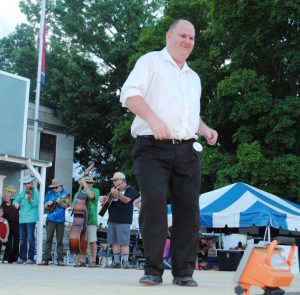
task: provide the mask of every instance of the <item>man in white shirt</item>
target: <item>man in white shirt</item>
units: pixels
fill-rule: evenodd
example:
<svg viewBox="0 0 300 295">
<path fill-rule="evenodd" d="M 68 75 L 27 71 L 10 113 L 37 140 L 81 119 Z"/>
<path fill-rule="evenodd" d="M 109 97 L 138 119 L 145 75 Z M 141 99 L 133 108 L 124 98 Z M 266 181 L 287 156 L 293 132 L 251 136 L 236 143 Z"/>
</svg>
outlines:
<svg viewBox="0 0 300 295">
<path fill-rule="evenodd" d="M 199 230 L 199 198 L 201 177 L 199 153 L 194 143 L 198 134 L 205 137 L 209 145 L 215 145 L 218 135 L 216 131 L 205 124 L 200 117 L 200 107 L 201 85 L 199 76 L 185 63 L 194 46 L 195 30 L 193 25 L 185 20 L 177 20 L 170 27 L 166 35 L 166 47 L 162 51 L 150 52 L 139 59 L 122 88 L 120 102 L 136 115 L 131 128 L 132 136 L 137 138 L 133 152 L 134 160 L 134 168 L 142 198 L 142 206 L 140 214 L 140 225 L 146 259 L 145 273 L 139 282 L 145 285 L 155 285 L 162 283 L 163 265 L 163 252 L 168 230 L 166 202 L 168 193 L 170 193 L 172 205 L 173 227 L 171 247 L 173 283 L 182 286 L 198 286 L 197 282 L 192 278 L 197 252 L 197 246 Z"/>
</svg>

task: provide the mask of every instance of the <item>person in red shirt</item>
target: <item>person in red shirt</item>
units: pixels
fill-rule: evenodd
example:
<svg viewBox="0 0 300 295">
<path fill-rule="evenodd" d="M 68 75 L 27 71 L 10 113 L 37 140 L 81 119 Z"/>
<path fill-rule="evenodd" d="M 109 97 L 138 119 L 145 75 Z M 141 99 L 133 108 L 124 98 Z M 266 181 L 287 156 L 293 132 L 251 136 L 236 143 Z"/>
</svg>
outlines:
<svg viewBox="0 0 300 295">
<path fill-rule="evenodd" d="M 8 263 L 12 263 L 17 261 L 19 256 L 19 210 L 15 208 L 12 203 L 12 199 L 15 191 L 16 190 L 9 186 L 5 188 L 5 192 L 3 196 L 3 201 L 1 206 L 3 209 L 4 213 L 3 217 L 8 221 L 9 225 L 9 230 L 10 228 L 8 239 L 10 243 L 10 247 L 6 246 L 7 252 L 8 250 L 7 259 Z"/>
<path fill-rule="evenodd" d="M 2 247 L 2 245 L 6 245 L 5 253 L 4 254 L 3 261 L 1 262 L 8 263 L 7 257 L 9 253 L 8 252 L 7 248 L 10 248 L 10 243 L 8 239 L 9 233 L 9 225 L 7 220 L 3 218 L 3 216 L 4 212 L 2 207 L 0 207 L 0 250 Z"/>
</svg>

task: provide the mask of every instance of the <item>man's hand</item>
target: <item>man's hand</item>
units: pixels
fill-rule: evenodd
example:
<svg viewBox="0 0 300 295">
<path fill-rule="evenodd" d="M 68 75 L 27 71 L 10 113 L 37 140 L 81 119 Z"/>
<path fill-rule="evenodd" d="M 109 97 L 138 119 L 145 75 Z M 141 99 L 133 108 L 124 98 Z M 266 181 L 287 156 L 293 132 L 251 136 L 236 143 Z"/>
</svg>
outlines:
<svg viewBox="0 0 300 295">
<path fill-rule="evenodd" d="M 152 116 L 154 117 L 150 119 L 152 120 L 149 120 L 149 124 L 155 138 L 155 139 L 159 140 L 166 139 L 170 139 L 171 137 L 171 133 L 169 129 L 163 120 L 156 116 Z"/>
<path fill-rule="evenodd" d="M 102 206 L 105 204 L 108 199 L 108 196 L 104 195 L 106 196 L 102 196 L 100 202 Z"/>
<path fill-rule="evenodd" d="M 120 194 L 120 193 L 117 189 L 113 188 L 111 188 L 111 192 L 114 197 L 119 198 Z"/>
<path fill-rule="evenodd" d="M 205 137 L 208 144 L 211 145 L 215 145 L 217 141 L 218 137 L 218 135 L 217 131 L 211 128 L 208 128 L 208 129 L 205 135 L 203 136 Z"/>
<path fill-rule="evenodd" d="M 20 208 L 20 204 L 19 203 L 15 203 L 14 205 L 16 209 L 19 209 Z"/>
<path fill-rule="evenodd" d="M 200 119 L 200 121 L 197 133 L 205 138 L 208 144 L 211 145 L 215 145 L 217 141 L 218 137 L 218 135 L 217 131 L 209 127 Z"/>
</svg>

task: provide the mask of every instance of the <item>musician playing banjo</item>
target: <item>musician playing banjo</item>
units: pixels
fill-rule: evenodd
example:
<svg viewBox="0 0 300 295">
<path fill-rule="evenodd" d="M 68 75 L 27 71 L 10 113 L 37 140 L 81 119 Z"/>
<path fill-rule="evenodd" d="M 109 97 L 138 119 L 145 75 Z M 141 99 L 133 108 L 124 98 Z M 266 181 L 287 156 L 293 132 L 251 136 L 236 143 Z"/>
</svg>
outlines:
<svg viewBox="0 0 300 295">
<path fill-rule="evenodd" d="M 44 202 L 44 206 L 47 212 L 48 212 L 46 222 L 46 236 L 45 249 L 43 255 L 42 261 L 39 265 L 47 266 L 51 257 L 51 251 L 53 242 L 54 234 L 56 235 L 56 243 L 57 265 L 60 266 L 64 266 L 63 257 L 63 241 L 65 225 L 65 212 L 66 208 L 70 205 L 70 193 L 63 188 L 63 184 L 56 177 L 49 186 L 50 190 L 46 194 Z"/>
<path fill-rule="evenodd" d="M 111 179 L 114 185 L 111 189 L 110 197 L 114 198 L 113 199 L 108 209 L 109 214 L 108 223 L 108 231 L 107 235 L 108 244 L 112 245 L 112 250 L 114 259 L 112 264 L 108 265 L 109 268 L 121 268 L 121 266 L 126 269 L 130 268 L 128 260 L 129 256 L 130 232 L 130 226 L 132 222 L 133 212 L 133 202 L 138 196 L 138 194 L 133 186 L 128 185 L 126 179 L 125 175 L 121 172 L 116 172 Z M 101 199 L 101 204 L 104 205 L 108 200 L 110 196 L 103 196 Z M 120 262 L 122 257 L 122 263 Z"/>
</svg>

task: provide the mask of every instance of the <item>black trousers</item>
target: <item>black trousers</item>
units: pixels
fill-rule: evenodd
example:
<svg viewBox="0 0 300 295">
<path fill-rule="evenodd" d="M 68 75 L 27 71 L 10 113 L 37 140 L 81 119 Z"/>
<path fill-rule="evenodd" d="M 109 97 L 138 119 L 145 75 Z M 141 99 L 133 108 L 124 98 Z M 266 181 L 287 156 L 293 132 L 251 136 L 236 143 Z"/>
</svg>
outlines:
<svg viewBox="0 0 300 295">
<path fill-rule="evenodd" d="M 141 195 L 142 204 L 139 219 L 140 226 L 146 260 L 145 269 L 145 274 L 162 275 L 164 270 L 163 263 L 163 251 L 166 240 L 168 227 L 167 220 L 167 197 L 170 193 L 172 209 L 172 216 L 173 220 L 172 224 L 171 247 L 172 271 L 173 276 L 179 276 L 192 275 L 194 268 L 197 255 L 197 250 L 199 231 L 199 199 L 201 178 L 199 153 L 193 149 L 193 141 L 185 141 L 174 145 L 171 141 L 161 141 L 149 138 L 138 137 L 135 144 L 133 152 L 134 164 L 134 170 L 138 183 Z"/>
<path fill-rule="evenodd" d="M 10 253 L 7 254 L 7 259 L 9 263 L 15 262 L 18 260 L 19 254 L 19 222 L 10 222 L 9 225 L 10 229 L 9 238 L 8 238 L 10 242 L 11 246 L 10 247 Z"/>
<path fill-rule="evenodd" d="M 11 253 L 11 243 L 8 239 L 8 241 L 4 243 L 5 242 L 0 241 L 0 251 L 1 253 L 2 245 L 6 246 L 2 260 L 3 261 L 8 261 L 10 264 L 11 262 L 9 260 L 9 257 Z"/>
</svg>

